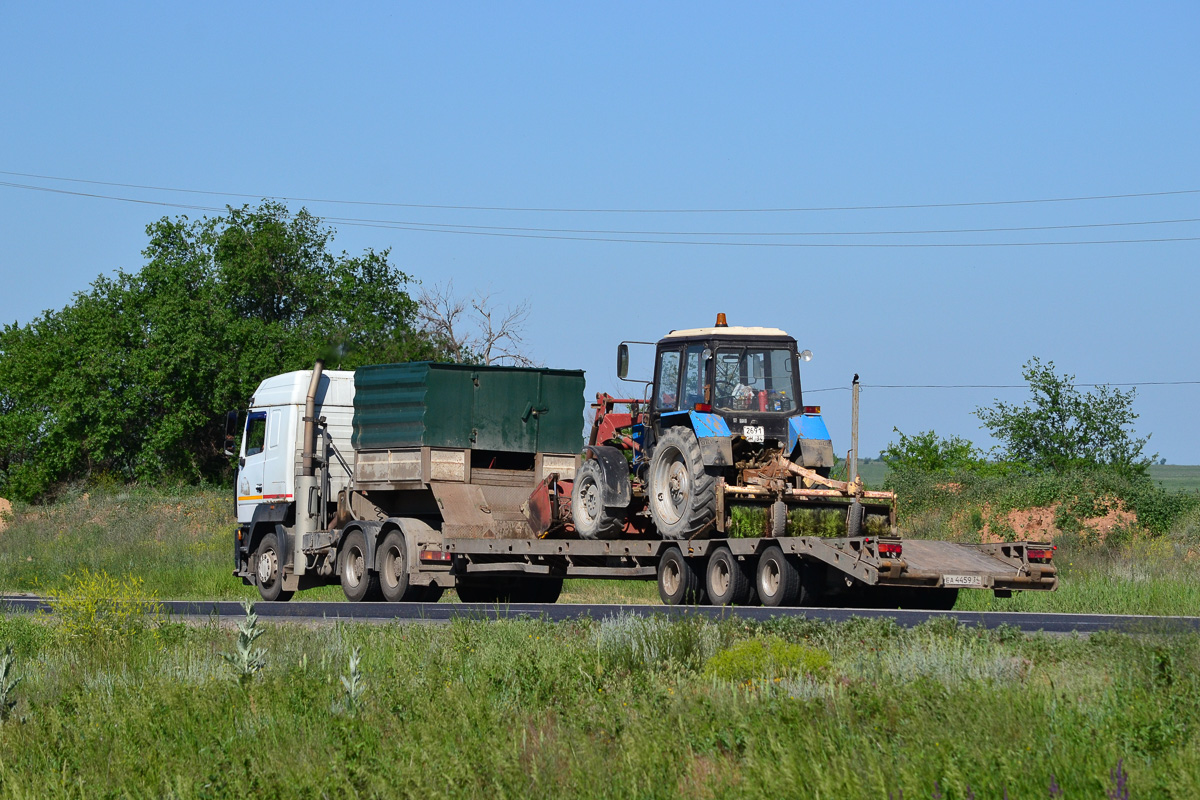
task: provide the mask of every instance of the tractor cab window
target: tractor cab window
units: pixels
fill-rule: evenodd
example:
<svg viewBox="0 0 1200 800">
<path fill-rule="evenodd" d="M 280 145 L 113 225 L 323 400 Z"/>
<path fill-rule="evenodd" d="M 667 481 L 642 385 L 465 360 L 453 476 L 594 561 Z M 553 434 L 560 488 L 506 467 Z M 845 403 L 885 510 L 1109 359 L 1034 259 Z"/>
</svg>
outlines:
<svg viewBox="0 0 1200 800">
<path fill-rule="evenodd" d="M 713 405 L 720 410 L 734 411 L 787 412 L 795 409 L 795 385 L 793 371 L 793 357 L 789 349 L 761 347 L 725 348 L 718 349 L 716 356 Z"/>
<path fill-rule="evenodd" d="M 705 354 L 707 350 L 706 346 L 702 344 L 695 344 L 689 346 L 686 352 L 683 382 L 681 389 L 682 401 L 681 410 L 691 410 L 696 404 L 707 403 L 706 392 L 706 371 Z"/>
<path fill-rule="evenodd" d="M 678 408 L 678 396 L 680 372 L 680 352 L 676 350 L 660 351 L 657 369 L 657 380 L 656 409 L 661 412 L 666 411 L 672 411 Z"/>
<path fill-rule="evenodd" d="M 251 456 L 263 452 L 266 435 L 266 412 L 253 412 L 248 415 L 245 434 L 245 456 Z"/>
</svg>

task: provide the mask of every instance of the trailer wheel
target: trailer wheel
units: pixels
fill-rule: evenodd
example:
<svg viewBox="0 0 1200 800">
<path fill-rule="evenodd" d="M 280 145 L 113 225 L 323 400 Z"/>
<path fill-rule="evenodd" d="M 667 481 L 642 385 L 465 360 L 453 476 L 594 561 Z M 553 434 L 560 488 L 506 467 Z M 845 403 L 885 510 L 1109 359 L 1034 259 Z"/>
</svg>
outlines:
<svg viewBox="0 0 1200 800">
<path fill-rule="evenodd" d="M 421 600 L 425 587 L 414 586 L 410 584 L 408 569 L 407 550 L 402 532 L 393 529 L 385 538 L 375 557 L 379 566 L 379 585 L 384 599 L 390 602 L 411 602 Z"/>
<path fill-rule="evenodd" d="M 256 558 L 255 581 L 262 599 L 268 601 L 285 601 L 290 600 L 294 593 L 290 591 L 283 591 L 282 582 L 280 554 L 277 535 L 269 532 L 261 541 L 256 551 Z"/>
<path fill-rule="evenodd" d="M 658 588 L 663 603 L 667 605 L 696 604 L 704 604 L 706 600 L 704 582 L 701 577 L 684 556 L 678 547 L 672 546 L 667 548 L 660 560 L 658 567 Z"/>
<path fill-rule="evenodd" d="M 759 558 L 756 574 L 756 587 L 759 598 L 764 606 L 779 607 L 795 605 L 801 593 L 801 573 L 778 545 L 772 545 L 765 550 Z"/>
<path fill-rule="evenodd" d="M 609 513 L 604 501 L 604 483 L 600 462 L 593 458 L 583 462 L 575 476 L 571 504 L 572 518 L 576 532 L 582 539 L 600 539 L 613 537 L 622 530 L 622 520 Z"/>
<path fill-rule="evenodd" d="M 544 579 L 528 579 L 515 588 L 511 596 L 512 602 L 553 604 L 558 600 L 563 588 L 563 578 L 546 578 Z"/>
<path fill-rule="evenodd" d="M 651 460 L 648 489 L 650 510 L 658 532 L 666 539 L 683 539 L 698 532 L 715 519 L 717 475 L 705 468 L 697 438 L 692 431 L 682 427 L 675 427 L 665 431 L 656 444 Z"/>
<path fill-rule="evenodd" d="M 746 605 L 754 588 L 753 583 L 742 563 L 738 561 L 727 546 L 720 546 L 711 554 L 706 567 L 706 588 L 710 604 L 716 605 Z"/>
<path fill-rule="evenodd" d="M 444 592 L 444 588 L 436 583 L 433 583 L 427 586 L 418 587 L 421 591 L 420 595 L 416 600 L 417 602 L 430 603 L 437 603 L 441 598 Z"/>
<path fill-rule="evenodd" d="M 375 598 L 379 592 L 379 575 L 367 568 L 366 539 L 362 531 L 355 530 L 348 534 L 343 544 L 339 561 L 339 574 L 344 594 L 349 601 L 358 602 Z"/>
</svg>

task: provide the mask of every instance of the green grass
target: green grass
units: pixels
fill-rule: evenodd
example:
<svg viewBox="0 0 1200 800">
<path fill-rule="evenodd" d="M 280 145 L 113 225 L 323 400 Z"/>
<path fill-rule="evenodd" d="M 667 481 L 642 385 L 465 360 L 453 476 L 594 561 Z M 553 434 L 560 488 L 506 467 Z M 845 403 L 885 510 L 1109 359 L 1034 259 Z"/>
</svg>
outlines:
<svg viewBox="0 0 1200 800">
<path fill-rule="evenodd" d="M 1149 469 L 1149 475 L 1161 488 L 1176 491 L 1200 492 L 1200 465 L 1151 465 Z"/>
<path fill-rule="evenodd" d="M 236 632 L 228 627 L 147 624 L 117 639 L 67 636 L 56 621 L 0 616 L 0 648 L 14 648 L 13 712 L 0 725 L 0 798 L 107 796 L 198 798 L 242 797 L 619 798 L 815 797 L 840 798 L 931 797 L 1046 798 L 1053 782 L 1069 797 L 1104 797 L 1119 762 L 1134 797 L 1195 797 L 1200 789 L 1200 637 L 1098 634 L 1088 639 L 965 629 L 944 621 L 905 631 L 886 621 L 836 625 L 797 620 L 759 625 L 627 618 L 571 623 L 461 621 L 445 625 L 262 625 L 263 670 L 239 685 L 222 655 L 233 650 Z M 343 682 L 355 647 L 363 654 L 355 682 L 364 692 L 350 703 Z"/>
</svg>

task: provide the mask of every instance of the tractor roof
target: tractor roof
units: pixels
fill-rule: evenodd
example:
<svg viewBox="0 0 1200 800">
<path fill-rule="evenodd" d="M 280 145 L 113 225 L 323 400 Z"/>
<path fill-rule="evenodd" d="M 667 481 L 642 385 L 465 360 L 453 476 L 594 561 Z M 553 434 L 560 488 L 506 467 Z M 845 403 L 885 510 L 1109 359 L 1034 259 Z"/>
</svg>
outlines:
<svg viewBox="0 0 1200 800">
<path fill-rule="evenodd" d="M 691 337 L 717 337 L 721 338 L 746 337 L 788 337 L 788 333 L 778 328 L 756 327 L 720 326 L 672 331 L 663 338 L 668 339 Z"/>
</svg>

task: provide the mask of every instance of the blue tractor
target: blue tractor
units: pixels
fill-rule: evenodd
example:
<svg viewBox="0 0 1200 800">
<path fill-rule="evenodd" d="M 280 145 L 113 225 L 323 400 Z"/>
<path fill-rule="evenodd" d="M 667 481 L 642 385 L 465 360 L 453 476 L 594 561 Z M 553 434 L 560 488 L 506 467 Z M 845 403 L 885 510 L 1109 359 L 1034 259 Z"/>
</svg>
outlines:
<svg viewBox="0 0 1200 800">
<path fill-rule="evenodd" d="M 665 539 L 724 538 L 741 523 L 740 536 L 784 537 L 789 535 L 856 536 L 871 530 L 890 535 L 895 529 L 895 505 L 892 493 L 866 491 L 860 480 L 839 481 L 829 478 L 835 462 L 832 443 L 818 406 L 803 406 L 799 362 L 811 359 L 810 351 L 798 352 L 795 338 L 776 328 L 728 326 L 722 313 L 713 327 L 673 331 L 655 344 L 655 374 L 641 399 L 621 399 L 599 394 L 588 444 L 572 489 L 572 521 L 581 538 L 613 538 L 634 533 L 655 534 Z M 653 344 L 627 341 L 618 347 L 618 377 L 628 381 L 629 344 Z M 734 515 L 737 507 L 761 509 L 759 514 Z M 745 531 L 745 519 L 762 530 Z"/>
</svg>

